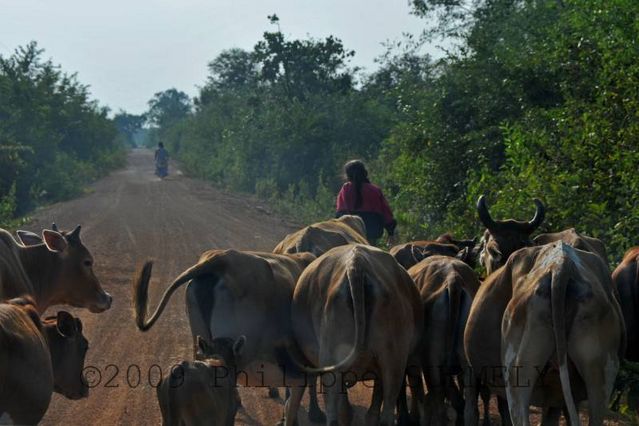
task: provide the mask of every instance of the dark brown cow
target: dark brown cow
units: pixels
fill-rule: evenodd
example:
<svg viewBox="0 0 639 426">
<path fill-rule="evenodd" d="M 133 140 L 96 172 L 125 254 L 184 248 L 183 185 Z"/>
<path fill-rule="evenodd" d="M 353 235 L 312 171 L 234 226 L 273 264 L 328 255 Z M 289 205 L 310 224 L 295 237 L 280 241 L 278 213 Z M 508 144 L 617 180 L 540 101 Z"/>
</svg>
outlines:
<svg viewBox="0 0 639 426">
<path fill-rule="evenodd" d="M 273 252 L 277 254 L 287 254 L 308 252 L 318 256 L 335 247 L 348 244 L 368 244 L 364 223 L 360 217 L 352 215 L 344 215 L 339 218 L 313 224 L 286 236 L 275 248 Z"/>
<path fill-rule="evenodd" d="M 309 265 L 300 277 L 294 293 L 292 308 L 292 324 L 297 342 L 305 358 L 317 368 L 303 369 L 308 372 L 325 374 L 327 424 L 332 425 L 338 423 L 338 404 L 343 408 L 347 405 L 346 388 L 359 380 L 375 379 L 372 403 L 367 414 L 367 424 L 393 425 L 395 421 L 394 410 L 407 366 L 419 364 L 417 359 L 423 324 L 423 314 L 418 292 L 411 278 L 392 256 L 376 248 L 363 245 L 348 245 L 334 248 Z M 296 413 L 305 388 L 300 386 L 291 388 L 290 411 Z M 418 392 L 421 384 L 411 383 Z"/>
<path fill-rule="evenodd" d="M 103 290 L 93 271 L 93 257 L 80 240 L 80 225 L 71 232 L 60 232 L 56 230 L 43 230 L 42 237 L 27 231 L 18 231 L 18 236 L 24 244 L 18 244 L 8 232 L 0 229 L 0 300 L 29 294 L 35 300 L 38 311 L 41 315 L 50 305 L 64 304 L 88 309 L 92 312 L 102 312 L 110 308 L 112 300 L 111 296 Z"/>
<path fill-rule="evenodd" d="M 507 396 L 510 413 L 515 425 L 529 425 L 529 405 L 560 408 L 566 405 L 572 426 L 580 423 L 574 403 L 587 399 L 590 411 L 590 425 L 601 425 L 625 345 L 625 330 L 619 305 L 612 291 L 613 287 L 608 267 L 598 255 L 576 249 L 561 241 L 545 245 L 520 249 L 511 255 L 504 266 L 488 277 L 481 286 L 473 302 L 466 327 L 464 340 L 466 354 L 475 374 L 484 377 L 496 393 Z M 468 387 L 466 404 L 473 404 L 474 388 Z M 477 419 L 467 418 L 467 422 L 474 425 Z M 472 408 L 467 407 L 466 413 L 473 413 Z"/>
<path fill-rule="evenodd" d="M 88 342 L 82 334 L 82 323 L 67 312 L 61 310 L 57 316 L 41 321 L 31 298 L 19 298 L 0 304 L 0 384 L 0 416 L 6 412 L 15 424 L 37 424 L 45 414 L 53 391 L 60 393 L 71 400 L 88 397 L 88 388 L 82 377 Z"/>
<path fill-rule="evenodd" d="M 520 248 L 533 245 L 530 236 L 542 223 L 545 217 L 545 208 L 539 199 L 534 199 L 536 210 L 534 217 L 529 221 L 520 221 L 511 219 L 496 221 L 492 219 L 487 207 L 485 198 L 483 195 L 478 199 L 477 206 L 477 210 L 481 221 L 487 228 L 482 239 L 482 247 L 480 255 L 480 262 L 486 269 L 487 276 L 489 275 L 506 262 L 508 258 L 512 253 Z"/>
<path fill-rule="evenodd" d="M 439 255 L 456 257 L 473 267 L 477 253 L 475 248 L 476 244 L 476 240 L 456 240 L 449 234 L 443 234 L 434 241 L 424 240 L 410 242 L 393 246 L 389 251 L 404 268 L 408 269 L 423 260 L 431 256 Z"/>
<path fill-rule="evenodd" d="M 463 342 L 464 329 L 472 301 L 480 285 L 479 280 L 473 270 L 465 263 L 452 257 L 444 256 L 432 256 L 409 269 L 408 273 L 414 281 L 420 293 L 424 311 L 424 322 L 422 367 L 428 391 L 426 402 L 426 412 L 429 417 L 428 425 L 447 425 L 448 417 L 445 402 L 446 397 L 452 402 L 459 419 L 463 418 L 464 403 L 452 380 L 455 375 L 460 375 L 459 383 L 466 383 L 463 373 L 468 371 Z"/>
<path fill-rule="evenodd" d="M 163 420 L 163 426 L 233 426 L 238 406 L 236 396 L 236 365 L 235 356 L 240 356 L 245 339 L 242 335 L 236 342 L 229 338 L 215 339 L 211 344 L 198 337 L 197 341 L 198 347 L 197 360 L 193 362 L 183 361 L 172 368 L 170 373 L 161 380 L 156 390 Z"/>
<path fill-rule="evenodd" d="M 633 247 L 625 253 L 622 261 L 613 272 L 612 277 L 619 295 L 619 301 L 625 322 L 627 334 L 627 349 L 625 357 L 629 360 L 635 362 L 639 362 L 639 247 Z"/>
<path fill-rule="evenodd" d="M 173 293 L 181 286 L 188 283 L 186 291 L 186 305 L 195 348 L 196 336 L 201 336 L 210 341 L 216 338 L 226 337 L 235 339 L 242 335 L 247 336 L 240 367 L 244 373 L 237 383 L 245 386 L 272 387 L 282 387 L 306 382 L 304 377 L 287 377 L 286 360 L 282 358 L 293 341 L 290 312 L 292 296 L 296 281 L 304 269 L 315 257 L 309 253 L 286 255 L 258 252 L 243 252 L 232 250 L 211 250 L 202 254 L 198 263 L 180 274 L 166 290 L 155 311 L 147 321 L 148 288 L 153 263 L 149 262 L 137 273 L 134 285 L 134 302 L 137 327 L 143 331 L 150 329 L 160 316 Z"/>
</svg>

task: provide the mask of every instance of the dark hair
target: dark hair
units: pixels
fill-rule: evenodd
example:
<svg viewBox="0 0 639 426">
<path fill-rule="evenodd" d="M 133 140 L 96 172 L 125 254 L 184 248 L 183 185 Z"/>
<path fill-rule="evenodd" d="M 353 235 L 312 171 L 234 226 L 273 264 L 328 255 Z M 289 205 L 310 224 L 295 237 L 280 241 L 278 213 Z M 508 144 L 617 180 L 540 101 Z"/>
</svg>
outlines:
<svg viewBox="0 0 639 426">
<path fill-rule="evenodd" d="M 158 145 L 158 147 L 163 148 L 164 148 L 164 144 L 161 142 L 159 142 Z"/>
<path fill-rule="evenodd" d="M 371 183 L 368 179 L 368 173 L 364 164 L 361 160 L 351 160 L 346 163 L 344 167 L 345 176 L 348 181 L 352 182 L 355 186 L 355 199 L 354 210 L 360 207 L 362 203 L 362 193 L 361 189 L 363 183 Z"/>
</svg>

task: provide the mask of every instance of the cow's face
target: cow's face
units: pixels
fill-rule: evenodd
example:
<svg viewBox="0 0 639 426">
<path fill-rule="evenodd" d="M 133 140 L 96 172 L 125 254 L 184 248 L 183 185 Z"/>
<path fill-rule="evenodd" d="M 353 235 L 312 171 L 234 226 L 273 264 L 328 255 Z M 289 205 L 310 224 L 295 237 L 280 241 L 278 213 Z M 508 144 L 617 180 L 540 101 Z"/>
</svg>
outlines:
<svg viewBox="0 0 639 426">
<path fill-rule="evenodd" d="M 73 231 L 68 233 L 62 233 L 55 230 L 43 230 L 43 239 L 48 249 L 56 254 L 58 267 L 57 282 L 53 283 L 57 291 L 52 297 L 54 303 L 67 304 L 77 307 L 88 308 L 91 312 L 98 313 L 109 309 L 113 298 L 102 289 L 101 285 L 93 270 L 94 259 L 89 251 L 80 240 L 80 226 Z"/>
<path fill-rule="evenodd" d="M 75 400 L 87 397 L 90 389 L 83 377 L 83 372 L 86 353 L 88 349 L 88 342 L 82 332 L 82 322 L 65 311 L 60 311 L 57 316 L 46 319 L 44 323 L 44 330 L 51 355 L 54 377 L 54 390 L 70 399 Z"/>
<path fill-rule="evenodd" d="M 488 275 L 490 274 L 505 264 L 511 254 L 517 250 L 524 247 L 531 246 L 532 242 L 527 234 L 514 231 L 499 233 L 492 233 L 486 229 L 482 241 L 481 250 L 479 256 L 480 262 L 485 268 Z"/>
<path fill-rule="evenodd" d="M 210 342 L 200 336 L 197 336 L 197 349 L 195 359 L 202 361 L 209 359 L 221 358 L 227 366 L 234 367 L 241 363 L 242 354 L 246 340 L 246 337 L 243 335 L 235 339 L 227 337 L 221 337 L 215 338 Z"/>
<path fill-rule="evenodd" d="M 524 247 L 533 245 L 530 236 L 544 220 L 545 213 L 545 209 L 541 201 L 535 199 L 536 211 L 535 216 L 529 222 L 512 220 L 494 221 L 489 214 L 484 197 L 482 195 L 478 201 L 477 208 L 480 219 L 487 228 L 480 244 L 481 250 L 479 257 L 481 263 L 485 268 L 488 275 L 505 264 L 511 254 L 517 250 Z"/>
</svg>

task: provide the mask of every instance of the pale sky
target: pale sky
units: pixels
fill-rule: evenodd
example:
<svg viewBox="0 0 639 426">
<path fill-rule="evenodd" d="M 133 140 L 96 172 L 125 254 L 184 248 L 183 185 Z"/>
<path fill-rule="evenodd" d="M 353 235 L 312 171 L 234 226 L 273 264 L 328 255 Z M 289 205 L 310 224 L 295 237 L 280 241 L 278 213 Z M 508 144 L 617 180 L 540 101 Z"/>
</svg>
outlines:
<svg viewBox="0 0 639 426">
<path fill-rule="evenodd" d="M 90 85 L 93 96 L 113 110 L 124 109 L 134 114 L 146 111 L 148 101 L 155 92 L 174 87 L 193 96 L 206 79 L 208 63 L 224 49 L 238 47 L 250 50 L 262 37 L 263 32 L 277 29 L 268 22 L 267 15 L 275 13 L 279 16 L 282 31 L 290 38 L 323 38 L 331 34 L 342 39 L 346 48 L 355 50 L 356 54 L 351 63 L 371 71 L 375 69 L 374 58 L 384 52 L 382 41 L 400 39 L 403 32 L 419 34 L 426 24 L 423 20 L 410 14 L 409 0 L 105 0 L 0 0 L 0 55 L 10 55 L 16 47 L 35 39 L 46 55 L 68 72 L 77 72 L 80 82 Z M 435 48 L 428 48 L 427 52 L 437 54 Z"/>
</svg>

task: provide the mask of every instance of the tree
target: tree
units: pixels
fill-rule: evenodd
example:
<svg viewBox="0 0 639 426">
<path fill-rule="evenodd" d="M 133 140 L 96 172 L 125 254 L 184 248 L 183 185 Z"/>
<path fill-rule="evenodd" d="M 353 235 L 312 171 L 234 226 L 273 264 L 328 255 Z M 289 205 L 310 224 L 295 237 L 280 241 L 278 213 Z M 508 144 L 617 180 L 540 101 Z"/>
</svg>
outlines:
<svg viewBox="0 0 639 426">
<path fill-rule="evenodd" d="M 149 122 L 159 128 L 167 128 L 185 118 L 191 112 L 191 102 L 189 96 L 185 93 L 172 88 L 164 91 L 155 93 L 154 97 L 148 102 L 149 108 L 146 117 Z"/>
<path fill-rule="evenodd" d="M 129 114 L 122 110 L 114 116 L 113 120 L 118 130 L 125 140 L 128 145 L 135 146 L 136 144 L 134 139 L 136 134 L 141 130 L 146 120 L 146 116 L 143 114 L 139 115 Z"/>
</svg>

